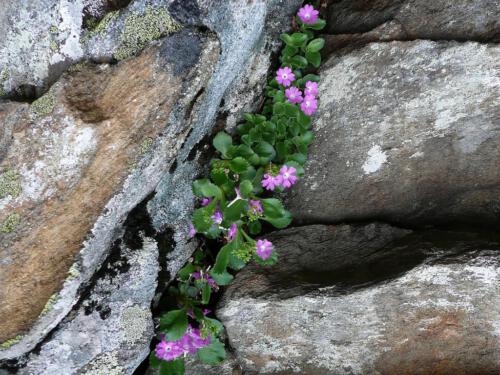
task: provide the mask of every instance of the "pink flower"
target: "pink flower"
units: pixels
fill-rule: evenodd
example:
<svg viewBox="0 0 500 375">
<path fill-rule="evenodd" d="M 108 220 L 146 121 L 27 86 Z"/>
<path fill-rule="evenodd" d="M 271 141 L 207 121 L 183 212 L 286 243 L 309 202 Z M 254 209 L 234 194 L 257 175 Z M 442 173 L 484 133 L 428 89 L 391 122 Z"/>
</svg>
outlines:
<svg viewBox="0 0 500 375">
<path fill-rule="evenodd" d="M 305 86 L 304 93 L 307 96 L 311 96 L 316 97 L 318 93 L 318 83 L 310 81 L 308 81 Z"/>
<path fill-rule="evenodd" d="M 280 169 L 280 175 L 282 176 L 282 180 L 283 180 L 282 184 L 285 188 L 289 188 L 297 182 L 296 169 L 293 167 L 289 167 L 285 165 Z"/>
<path fill-rule="evenodd" d="M 197 280 L 200 279 L 205 279 L 212 289 L 218 289 L 218 286 L 215 281 L 208 273 L 204 272 L 204 275 L 202 275 L 202 272 L 198 271 L 196 271 L 192 273 L 192 277 Z"/>
<path fill-rule="evenodd" d="M 155 353 L 156 357 L 162 360 L 169 361 L 174 360 L 180 356 L 184 354 L 184 349 L 182 345 L 178 342 L 180 341 L 170 342 L 163 340 L 159 343 L 158 343 L 155 349 Z"/>
<path fill-rule="evenodd" d="M 282 85 L 286 87 L 290 86 L 291 82 L 295 80 L 295 76 L 292 71 L 289 67 L 286 67 L 278 69 L 276 77 L 277 82 Z"/>
<path fill-rule="evenodd" d="M 234 222 L 229 229 L 228 232 L 228 241 L 232 241 L 235 237 L 236 239 L 237 229 L 238 228 L 237 226 Z"/>
<path fill-rule="evenodd" d="M 261 183 L 263 187 L 267 190 L 273 191 L 276 187 L 281 186 L 282 182 L 282 178 L 281 175 L 273 176 L 268 174 L 264 174 L 263 179 Z"/>
<path fill-rule="evenodd" d="M 189 228 L 189 238 L 193 238 L 196 234 L 197 232 L 192 223 L 190 223 Z"/>
<path fill-rule="evenodd" d="M 250 208 L 253 214 L 257 214 L 255 215 L 262 214 L 263 212 L 263 208 L 261 202 L 258 200 L 250 200 Z"/>
<path fill-rule="evenodd" d="M 211 203 L 212 199 L 210 198 L 202 198 L 201 203 L 202 206 L 206 206 Z"/>
<path fill-rule="evenodd" d="M 315 97 L 310 95 L 306 95 L 301 105 L 301 109 L 303 113 L 309 116 L 311 116 L 317 109 L 317 101 Z"/>
<path fill-rule="evenodd" d="M 220 207 L 217 207 L 215 212 L 211 217 L 214 223 L 219 224 L 221 224 L 223 220 L 223 216 L 219 208 Z"/>
<path fill-rule="evenodd" d="M 289 102 L 293 104 L 301 103 L 303 101 L 302 92 L 296 87 L 291 87 L 285 90 L 285 94 Z"/>
<path fill-rule="evenodd" d="M 308 4 L 303 7 L 299 9 L 298 14 L 299 17 L 304 24 L 315 24 L 317 21 L 319 13 L 317 10 L 315 10 L 313 6 Z"/>
<path fill-rule="evenodd" d="M 273 250 L 273 244 L 269 241 L 265 239 L 263 240 L 258 240 L 256 243 L 256 252 L 259 257 L 263 260 L 265 260 L 269 258 L 270 257 Z"/>
</svg>

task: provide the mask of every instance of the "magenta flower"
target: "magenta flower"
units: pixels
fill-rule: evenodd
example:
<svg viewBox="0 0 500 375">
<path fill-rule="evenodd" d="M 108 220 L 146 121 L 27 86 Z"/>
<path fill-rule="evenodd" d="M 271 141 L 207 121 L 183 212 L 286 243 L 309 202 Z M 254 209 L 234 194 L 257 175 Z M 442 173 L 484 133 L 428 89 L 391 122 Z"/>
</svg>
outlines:
<svg viewBox="0 0 500 375">
<path fill-rule="evenodd" d="M 223 216 L 221 212 L 219 207 L 217 207 L 215 212 L 211 217 L 214 223 L 219 224 L 221 224 L 223 220 Z"/>
<path fill-rule="evenodd" d="M 277 82 L 282 85 L 286 87 L 290 86 L 291 82 L 295 80 L 295 76 L 292 71 L 289 67 L 286 67 L 278 69 L 276 77 Z"/>
<path fill-rule="evenodd" d="M 256 252 L 259 257 L 263 260 L 267 260 L 270 257 L 273 250 L 273 244 L 269 241 L 265 239 L 263 240 L 258 240 L 256 243 Z"/>
<path fill-rule="evenodd" d="M 298 14 L 299 17 L 304 24 L 315 24 L 317 21 L 319 13 L 317 10 L 315 10 L 313 6 L 308 4 L 303 7 L 299 9 Z"/>
<path fill-rule="evenodd" d="M 162 339 L 161 343 L 158 343 L 155 349 L 155 353 L 156 357 L 162 360 L 169 361 L 175 360 L 175 359 L 184 354 L 184 349 L 182 345 L 177 341 L 173 342 L 169 342 Z"/>
<path fill-rule="evenodd" d="M 317 109 L 317 101 L 315 97 L 310 95 L 306 95 L 301 105 L 301 109 L 303 113 L 309 116 L 311 116 Z"/>
<path fill-rule="evenodd" d="M 203 309 L 203 315 L 206 316 L 211 313 L 211 310 L 209 309 L 205 309 L 207 308 Z"/>
<path fill-rule="evenodd" d="M 235 237 L 236 239 L 237 229 L 238 228 L 237 226 L 234 222 L 229 229 L 228 232 L 228 241 L 232 241 Z"/>
<path fill-rule="evenodd" d="M 303 101 L 302 92 L 296 87 L 291 87 L 285 90 L 285 94 L 289 102 L 293 104 L 301 103 Z"/>
<path fill-rule="evenodd" d="M 261 202 L 258 200 L 250 200 L 250 208 L 253 214 L 257 214 L 255 215 L 262 214 L 263 212 L 263 208 Z"/>
<path fill-rule="evenodd" d="M 307 96 L 311 96 L 316 97 L 318 93 L 318 83 L 310 81 L 308 81 L 305 86 L 304 93 Z"/>
<path fill-rule="evenodd" d="M 211 203 L 212 199 L 213 198 L 202 198 L 201 203 L 202 206 L 206 206 Z"/>
<path fill-rule="evenodd" d="M 211 276 L 206 273 L 202 274 L 202 272 L 198 271 L 196 271 L 192 273 L 192 277 L 197 280 L 200 279 L 205 279 L 212 289 L 218 289 L 218 286 L 215 281 Z"/>
<path fill-rule="evenodd" d="M 289 188 L 297 182 L 296 169 L 293 167 L 289 167 L 285 165 L 280 169 L 280 174 L 282 177 L 282 184 L 285 188 Z"/>
<path fill-rule="evenodd" d="M 282 182 L 282 178 L 281 175 L 273 176 L 269 174 L 264 174 L 263 179 L 261 182 L 262 186 L 267 190 L 273 191 L 276 187 L 281 186 Z"/>
<path fill-rule="evenodd" d="M 193 238 L 196 234 L 197 232 L 192 223 L 190 223 L 189 228 L 189 238 Z"/>
</svg>

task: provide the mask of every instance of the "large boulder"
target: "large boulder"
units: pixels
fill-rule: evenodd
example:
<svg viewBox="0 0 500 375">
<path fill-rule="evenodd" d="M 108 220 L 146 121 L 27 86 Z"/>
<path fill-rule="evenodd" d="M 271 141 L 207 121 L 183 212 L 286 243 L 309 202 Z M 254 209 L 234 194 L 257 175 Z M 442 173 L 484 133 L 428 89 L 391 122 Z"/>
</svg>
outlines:
<svg viewBox="0 0 500 375">
<path fill-rule="evenodd" d="M 378 224 L 364 226 L 314 226 L 289 229 L 270 236 L 279 252 L 281 262 L 268 271 L 251 267 L 239 273 L 219 304 L 217 315 L 225 325 L 234 357 L 233 368 L 242 368 L 245 374 L 375 374 L 444 374 L 467 373 L 494 374 L 500 372 L 500 324 L 498 284 L 500 280 L 500 237 L 479 234 L 436 231 L 412 232 Z M 288 275 L 285 282 L 275 285 L 275 274 Z M 301 257 L 306 242 L 311 242 L 305 260 Z M 310 262 L 317 263 L 313 270 L 309 269 Z M 219 373 L 231 374 L 226 368 Z M 205 373 L 197 369 L 194 374 Z"/>
<path fill-rule="evenodd" d="M 476 43 L 415 41 L 407 42 L 373 43 L 360 49 L 331 56 L 322 68 L 320 90 L 321 106 L 314 121 L 316 136 L 312 146 L 304 177 L 288 198 L 288 203 L 299 222 L 328 223 L 355 220 L 381 220 L 411 225 L 446 223 L 453 222 L 496 225 L 500 220 L 500 129 L 498 101 L 500 96 L 500 79 L 498 75 L 500 52 L 500 46 Z"/>
<path fill-rule="evenodd" d="M 84 59 L 96 60 L 75 65 L 63 73 L 73 58 L 62 64 L 52 78 L 35 79 L 31 67 L 17 60 L 24 57 L 37 61 L 31 52 L 41 50 L 44 66 L 50 63 L 48 47 L 43 43 L 12 54 L 9 61 L 18 65 L 24 74 L 8 75 L 12 80 L 4 85 L 16 99 L 16 87 L 32 87 L 32 94 L 18 92 L 22 96 L 39 96 L 55 81 L 48 92 L 32 103 L 4 101 L 0 105 L 0 219 L 0 280 L 2 284 L 0 314 L 0 365 L 21 373 L 55 373 L 60 374 L 116 372 L 132 373 L 148 352 L 152 334 L 151 307 L 197 246 L 196 241 L 187 241 L 187 229 L 194 202 L 189 183 L 206 169 L 207 138 L 224 119 L 232 127 L 242 113 L 256 108 L 271 62 L 271 55 L 279 45 L 278 35 L 285 30 L 300 1 L 236 2 L 139 0 L 133 2 L 121 1 L 77 2 L 71 4 L 84 12 L 75 18 L 94 15 L 99 22 L 79 33 Z M 37 18 L 41 14 L 22 12 L 26 4 L 21 3 L 17 16 Z M 122 7 L 118 12 L 107 13 L 110 3 Z M 43 8 L 49 0 L 39 0 L 30 6 Z M 137 329 L 121 329 L 126 325 Z"/>
<path fill-rule="evenodd" d="M 452 5 L 448 0 L 341 0 L 331 2 L 328 8 L 328 31 L 333 34 L 343 34 L 364 33 L 386 24 L 398 24 L 401 30 L 398 39 L 464 40 L 492 41 L 500 38 L 500 4 L 494 0 L 462 0 L 454 1 Z"/>
</svg>

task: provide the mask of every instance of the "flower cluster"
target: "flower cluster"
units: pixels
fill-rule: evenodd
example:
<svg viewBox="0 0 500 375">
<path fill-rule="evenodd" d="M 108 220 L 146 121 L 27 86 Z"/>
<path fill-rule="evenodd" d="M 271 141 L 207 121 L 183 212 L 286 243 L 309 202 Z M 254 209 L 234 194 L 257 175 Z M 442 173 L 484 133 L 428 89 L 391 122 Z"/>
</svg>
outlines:
<svg viewBox="0 0 500 375">
<path fill-rule="evenodd" d="M 270 226 L 279 229 L 285 228 L 292 222 L 292 216 L 279 199 L 270 196 L 272 191 L 280 192 L 295 185 L 303 174 L 309 146 L 314 137 L 312 130 L 311 117 L 318 109 L 318 86 L 319 78 L 315 73 L 321 62 L 320 50 L 324 47 L 324 39 L 314 37 L 314 31 L 325 28 L 325 21 L 319 18 L 319 12 L 310 5 L 306 5 L 297 12 L 295 31 L 291 34 L 282 34 L 281 38 L 285 44 L 280 57 L 281 65 L 267 83 L 261 114 L 244 114 L 244 122 L 238 125 L 234 136 L 220 131 L 212 141 L 218 157 L 210 162 L 210 176 L 193 182 L 193 192 L 199 201 L 188 229 L 189 239 L 198 235 L 199 247 L 186 264 L 177 274 L 176 284 L 170 287 L 170 294 L 177 303 L 178 308 L 167 312 L 160 318 L 160 341 L 150 358 L 152 366 L 161 367 L 161 373 L 183 374 L 184 370 L 184 356 L 195 354 L 203 363 L 216 364 L 225 359 L 224 344 L 219 340 L 223 329 L 221 322 L 208 316 L 208 308 L 213 293 L 233 280 L 235 272 L 243 268 L 251 261 L 266 266 L 275 264 L 279 256 L 272 242 L 263 237 L 262 232 Z M 212 254 L 213 244 L 220 244 L 220 249 Z"/>
<path fill-rule="evenodd" d="M 210 343 L 210 337 L 202 338 L 201 334 L 199 329 L 194 328 L 190 325 L 188 325 L 186 332 L 179 340 L 173 341 L 167 341 L 164 336 L 156 346 L 155 353 L 157 358 L 166 361 L 171 361 L 177 359 L 177 358 L 186 354 L 192 354 L 196 353 L 198 349 L 208 346 Z"/>
</svg>

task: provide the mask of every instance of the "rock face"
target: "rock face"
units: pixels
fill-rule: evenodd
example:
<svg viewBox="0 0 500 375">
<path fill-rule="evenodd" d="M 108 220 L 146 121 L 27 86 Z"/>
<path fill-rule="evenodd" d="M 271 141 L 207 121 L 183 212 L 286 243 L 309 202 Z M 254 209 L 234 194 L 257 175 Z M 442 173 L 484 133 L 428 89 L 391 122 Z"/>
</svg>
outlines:
<svg viewBox="0 0 500 375">
<path fill-rule="evenodd" d="M 270 55 L 279 46 L 278 35 L 288 27 L 290 15 L 296 11 L 300 1 L 236 2 L 138 0 L 134 1 L 72 2 L 70 26 L 77 35 L 78 55 L 65 57 L 52 76 L 44 73 L 52 69 L 53 51 L 48 50 L 44 39 L 39 43 L 34 39 L 21 50 L 0 44 L 0 55 L 18 68 L 4 83 L 3 88 L 10 97 L 36 97 L 56 81 L 45 94 L 31 104 L 11 101 L 0 101 L 0 276 L 0 317 L 0 367 L 27 374 L 122 373 L 132 373 L 149 352 L 149 343 L 152 336 L 151 305 L 197 246 L 194 241 L 186 242 L 186 229 L 194 202 L 189 183 L 205 169 L 207 154 L 206 139 L 225 118 L 230 128 L 244 112 L 256 107 L 271 62 Z M 0 22 L 1 26 L 15 24 L 17 28 L 8 28 L 8 40 L 19 40 L 19 30 L 30 30 L 24 17 L 46 17 L 47 22 L 60 21 L 58 14 L 66 3 L 40 0 L 8 8 L 9 15 Z M 88 26 L 89 15 L 102 20 L 93 27 Z M 80 59 L 93 60 L 72 66 L 63 74 L 68 65 Z M 56 13 L 39 13 L 45 7 Z M 23 59 L 34 61 L 38 64 L 24 64 Z M 31 70 L 38 65 L 44 69 Z"/>
<path fill-rule="evenodd" d="M 339 34 L 366 33 L 378 27 L 392 23 L 400 26 L 401 31 L 398 38 L 403 39 L 458 40 L 474 40 L 487 41 L 498 40 L 500 28 L 500 21 L 498 17 L 500 6 L 496 0 L 459 0 L 450 5 L 449 1 L 443 0 L 341 0 L 331 2 L 328 11 L 328 29 L 331 34 Z"/>
<path fill-rule="evenodd" d="M 447 232 L 411 232 L 377 224 L 365 226 L 313 226 L 286 230 L 272 237 L 282 260 L 271 272 L 246 269 L 239 274 L 224 296 L 217 313 L 224 323 L 237 360 L 234 367 L 241 366 L 245 374 L 273 373 L 278 374 L 298 373 L 303 374 L 432 374 L 474 373 L 493 374 L 500 370 L 499 302 L 498 285 L 500 278 L 499 238 Z M 310 280 L 320 281 L 312 290 L 303 289 L 309 283 L 300 276 L 310 273 L 308 262 L 322 263 L 317 275 L 309 275 Z M 273 289 L 274 273 L 282 275 L 291 272 L 295 275 Z M 304 244 L 314 237 L 303 262 L 295 260 Z M 351 256 L 344 264 L 347 252 Z M 363 247 L 369 242 L 370 249 Z M 382 277 L 373 277 L 378 272 Z"/>
<path fill-rule="evenodd" d="M 304 178 L 292 194 L 289 203 L 296 218 L 304 222 L 336 222 L 354 220 L 382 220 L 410 225 L 457 222 L 468 223 L 498 223 L 500 219 L 500 175 L 497 166 L 500 161 L 500 113 L 497 105 L 500 95 L 500 80 L 498 76 L 500 49 L 497 45 L 446 42 L 414 41 L 406 42 L 374 43 L 355 51 L 332 56 L 324 65 L 320 87 L 321 107 L 314 122 L 317 132 Z"/>
</svg>

